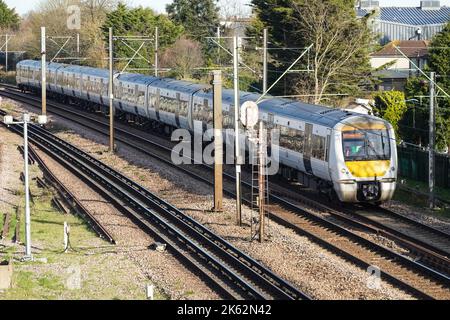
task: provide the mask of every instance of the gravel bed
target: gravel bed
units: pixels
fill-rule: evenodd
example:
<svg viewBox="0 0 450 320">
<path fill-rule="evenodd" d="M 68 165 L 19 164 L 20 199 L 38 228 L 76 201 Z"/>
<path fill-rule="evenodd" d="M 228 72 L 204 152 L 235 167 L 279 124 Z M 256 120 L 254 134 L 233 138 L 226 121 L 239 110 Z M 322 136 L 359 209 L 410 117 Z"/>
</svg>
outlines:
<svg viewBox="0 0 450 320">
<path fill-rule="evenodd" d="M 388 203 L 381 205 L 385 208 L 415 220 L 421 223 L 423 223 L 450 234 L 450 218 L 445 217 L 437 215 L 436 213 L 429 209 L 412 206 L 399 201 L 392 200 Z"/>
<path fill-rule="evenodd" d="M 56 116 L 51 116 L 55 129 L 60 130 L 59 136 L 89 152 L 94 156 L 115 168 L 162 197 L 184 210 L 190 215 L 232 243 L 269 267 L 274 271 L 293 283 L 316 299 L 412 299 L 409 295 L 382 281 L 380 289 L 370 289 L 367 285 L 368 276 L 365 271 L 323 249 L 306 238 L 300 236 L 290 229 L 271 223 L 270 231 L 271 235 L 270 240 L 262 244 L 249 241 L 250 235 L 249 224 L 251 212 L 247 208 L 243 208 L 243 217 L 247 227 L 241 228 L 235 226 L 234 208 L 234 199 L 224 199 L 224 212 L 219 214 L 210 212 L 212 204 L 211 188 L 205 184 L 194 181 L 191 177 L 175 171 L 170 167 L 119 143 L 118 156 L 109 157 L 106 146 L 108 142 L 105 137 L 76 124 Z M 74 132 L 82 133 L 81 137 Z"/>
<path fill-rule="evenodd" d="M 411 296 L 383 281 L 379 289 L 370 289 L 367 285 L 368 277 L 365 271 L 327 251 L 289 229 L 272 223 L 270 229 L 271 239 L 261 244 L 255 241 L 250 243 L 250 231 L 249 224 L 251 212 L 248 208 L 243 207 L 243 218 L 246 226 L 242 228 L 235 226 L 235 203 L 233 199 L 224 198 L 224 213 L 213 213 L 209 211 L 212 205 L 211 187 L 196 181 L 183 173 L 177 172 L 170 167 L 138 152 L 133 149 L 118 143 L 119 149 L 117 156 L 111 156 L 107 151 L 107 142 L 106 138 L 70 122 L 58 119 L 58 127 L 69 127 L 71 132 L 59 132 L 58 136 L 88 152 L 98 159 L 105 162 L 176 206 L 184 210 L 188 214 L 212 230 L 269 267 L 278 274 L 293 283 L 316 299 L 411 299 Z M 82 132 L 82 137 L 73 132 Z"/>
<path fill-rule="evenodd" d="M 147 248 L 156 241 L 148 235 L 129 219 L 119 212 L 113 205 L 109 203 L 102 197 L 91 189 L 82 181 L 58 163 L 41 151 L 38 151 L 39 155 L 63 184 L 73 192 L 75 196 L 100 222 L 113 236 L 117 242 L 115 249 L 116 253 L 127 257 L 139 266 L 140 270 L 168 296 L 172 299 L 218 299 L 219 297 L 201 280 L 194 274 L 178 262 L 173 256 L 166 252 L 162 253 Z"/>
</svg>

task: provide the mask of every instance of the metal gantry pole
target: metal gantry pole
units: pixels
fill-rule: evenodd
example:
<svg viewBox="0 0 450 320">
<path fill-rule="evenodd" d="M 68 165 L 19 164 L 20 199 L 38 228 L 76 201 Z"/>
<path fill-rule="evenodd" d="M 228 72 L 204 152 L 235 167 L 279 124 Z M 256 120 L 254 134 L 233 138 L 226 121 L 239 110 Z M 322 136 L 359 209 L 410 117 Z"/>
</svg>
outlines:
<svg viewBox="0 0 450 320">
<path fill-rule="evenodd" d="M 25 235 L 26 239 L 25 258 L 28 259 L 32 259 L 31 244 L 31 222 L 29 198 L 29 180 L 28 157 L 28 126 L 29 116 L 28 114 L 24 114 L 23 124 L 24 128 L 24 172 L 25 194 Z"/>
<path fill-rule="evenodd" d="M 114 100 L 113 86 L 114 82 L 114 74 L 113 67 L 114 69 L 113 40 L 113 28 L 109 28 L 109 96 L 110 130 L 110 134 L 109 149 L 112 154 L 115 150 L 114 146 L 115 142 L 114 135 L 114 104 L 113 106 Z"/>
<path fill-rule="evenodd" d="M 46 93 L 46 29 L 45 27 L 41 27 L 41 93 L 42 111 L 42 115 L 46 115 L 47 108 Z"/>
<path fill-rule="evenodd" d="M 158 58 L 159 42 L 158 44 L 159 38 L 158 27 L 155 27 L 155 60 L 154 65 L 155 63 L 155 68 L 154 73 L 155 77 L 158 77 Z"/>
<path fill-rule="evenodd" d="M 213 210 L 216 212 L 223 212 L 223 146 L 222 123 L 222 75 L 221 70 L 215 70 L 213 73 L 213 95 L 214 131 L 214 158 L 215 156 L 214 165 L 214 206 Z"/>
<path fill-rule="evenodd" d="M 220 65 L 220 48 L 221 50 L 220 46 L 218 46 L 217 51 L 217 65 Z M 217 29 L 217 40 L 219 43 L 220 45 L 220 39 L 221 35 L 220 26 L 218 26 Z"/>
<path fill-rule="evenodd" d="M 265 92 L 267 91 L 268 75 L 268 32 L 267 28 L 265 28 L 263 34 L 263 81 L 263 92 Z"/>
<path fill-rule="evenodd" d="M 434 190 L 434 178 L 435 174 L 434 165 L 435 151 L 434 153 L 435 145 L 435 113 L 434 100 L 435 88 L 434 84 L 435 78 L 435 72 L 430 72 L 430 105 L 429 128 L 429 205 L 430 209 L 433 209 L 435 205 Z"/>
<path fill-rule="evenodd" d="M 264 238 L 264 229 L 265 207 L 265 174 L 264 165 L 265 165 L 263 136 L 264 132 L 263 121 L 260 121 L 259 125 L 258 144 L 258 155 L 259 161 L 258 176 L 259 205 L 259 211 L 260 215 L 259 220 L 259 242 L 262 242 Z"/>
<path fill-rule="evenodd" d="M 239 63 L 238 42 L 238 37 L 234 35 L 233 40 L 233 63 L 234 95 L 234 106 L 235 110 L 234 114 L 235 140 L 235 160 L 236 182 L 236 209 L 237 223 L 240 227 L 242 223 L 241 206 L 241 161 L 239 137 L 239 113 L 240 109 L 239 86 L 239 76 L 238 71 Z"/>
<path fill-rule="evenodd" d="M 9 38 L 8 34 L 6 34 L 5 51 L 5 70 L 7 74 L 8 72 L 8 44 Z"/>
<path fill-rule="evenodd" d="M 81 34 L 77 33 L 76 43 L 77 49 L 77 53 L 79 56 L 80 52 L 80 35 Z"/>
</svg>

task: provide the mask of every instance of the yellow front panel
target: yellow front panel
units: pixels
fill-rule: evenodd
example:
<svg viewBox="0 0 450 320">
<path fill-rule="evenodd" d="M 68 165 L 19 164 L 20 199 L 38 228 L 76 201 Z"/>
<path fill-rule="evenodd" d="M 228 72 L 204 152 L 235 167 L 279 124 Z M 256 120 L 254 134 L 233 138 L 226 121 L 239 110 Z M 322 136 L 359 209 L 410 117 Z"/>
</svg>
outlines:
<svg viewBox="0 0 450 320">
<path fill-rule="evenodd" d="M 352 175 L 356 177 L 362 178 L 366 178 L 383 177 L 389 169 L 390 165 L 390 160 L 378 160 L 374 161 L 352 161 L 346 162 L 346 165 Z"/>
</svg>

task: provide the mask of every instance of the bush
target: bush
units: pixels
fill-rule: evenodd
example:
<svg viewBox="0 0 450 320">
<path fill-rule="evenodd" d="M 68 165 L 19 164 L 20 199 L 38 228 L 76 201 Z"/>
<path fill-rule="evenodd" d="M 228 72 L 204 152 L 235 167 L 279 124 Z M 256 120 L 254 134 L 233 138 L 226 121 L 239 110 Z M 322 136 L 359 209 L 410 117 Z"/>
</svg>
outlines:
<svg viewBox="0 0 450 320">
<path fill-rule="evenodd" d="M 385 91 L 377 93 L 374 97 L 375 103 L 374 111 L 376 115 L 391 123 L 396 133 L 397 137 L 399 136 L 399 122 L 407 110 L 407 107 L 404 93 L 399 91 Z"/>
</svg>

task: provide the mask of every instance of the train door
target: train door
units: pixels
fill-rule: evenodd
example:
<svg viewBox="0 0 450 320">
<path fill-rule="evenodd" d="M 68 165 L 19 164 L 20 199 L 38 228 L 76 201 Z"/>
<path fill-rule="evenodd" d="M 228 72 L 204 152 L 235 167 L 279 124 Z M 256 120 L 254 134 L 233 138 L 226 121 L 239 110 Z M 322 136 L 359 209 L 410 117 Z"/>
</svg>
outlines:
<svg viewBox="0 0 450 320">
<path fill-rule="evenodd" d="M 180 115 L 181 101 L 181 97 L 180 93 L 176 93 L 176 106 L 174 111 L 175 117 L 175 121 L 177 129 L 178 128 L 180 128 Z"/>
<path fill-rule="evenodd" d="M 311 161 L 312 147 L 312 141 L 313 125 L 311 124 L 306 123 L 305 126 L 305 140 L 303 156 L 304 165 L 305 169 L 308 174 L 313 174 L 312 169 Z"/>
<path fill-rule="evenodd" d="M 267 118 L 266 128 L 265 128 L 267 132 L 267 148 L 268 156 L 270 157 L 272 153 L 272 131 L 274 128 L 274 114 L 272 113 L 268 113 Z"/>
<path fill-rule="evenodd" d="M 157 88 L 156 90 L 156 94 L 155 105 L 154 105 L 156 117 L 157 121 L 160 121 L 160 116 L 159 111 L 160 105 L 161 93 L 160 88 Z"/>
<path fill-rule="evenodd" d="M 327 176 L 331 181 L 331 173 L 330 158 L 330 154 L 332 150 L 331 141 L 332 133 L 332 129 L 328 128 L 327 130 L 326 147 L 325 154 L 325 158 L 327 170 Z"/>
<path fill-rule="evenodd" d="M 312 164 L 313 172 L 315 176 L 319 177 L 325 180 L 329 180 L 329 171 L 327 157 L 327 141 L 329 141 L 330 133 L 328 129 L 323 128 L 315 131 L 315 134 L 313 134 L 312 159 L 311 158 Z"/>
</svg>

